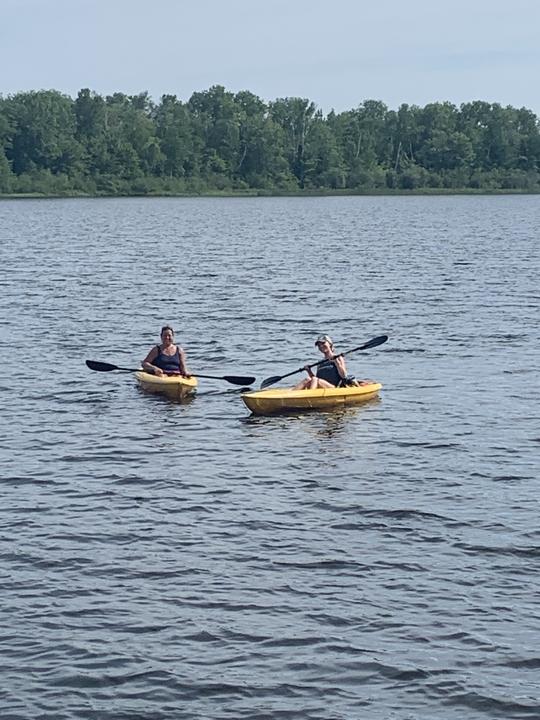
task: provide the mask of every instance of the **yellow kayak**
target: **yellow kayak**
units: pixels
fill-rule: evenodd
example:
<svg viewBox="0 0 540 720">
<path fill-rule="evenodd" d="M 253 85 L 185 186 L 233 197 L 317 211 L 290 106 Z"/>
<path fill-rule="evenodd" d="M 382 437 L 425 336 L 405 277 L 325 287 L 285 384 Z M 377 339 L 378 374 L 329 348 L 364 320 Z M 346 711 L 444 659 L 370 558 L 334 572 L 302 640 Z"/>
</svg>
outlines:
<svg viewBox="0 0 540 720">
<path fill-rule="evenodd" d="M 146 391 L 156 393 L 164 394 L 173 399 L 181 400 L 195 392 L 198 384 L 197 378 L 194 376 L 187 378 L 178 375 L 168 376 L 158 376 L 141 370 L 134 374 L 141 388 Z"/>
<path fill-rule="evenodd" d="M 256 391 L 242 394 L 241 397 L 245 404 L 252 413 L 262 415 L 298 410 L 323 410 L 360 404 L 375 397 L 382 387 L 381 383 L 372 382 L 364 385 L 310 390 L 295 390 L 288 388 L 281 388 Z"/>
</svg>

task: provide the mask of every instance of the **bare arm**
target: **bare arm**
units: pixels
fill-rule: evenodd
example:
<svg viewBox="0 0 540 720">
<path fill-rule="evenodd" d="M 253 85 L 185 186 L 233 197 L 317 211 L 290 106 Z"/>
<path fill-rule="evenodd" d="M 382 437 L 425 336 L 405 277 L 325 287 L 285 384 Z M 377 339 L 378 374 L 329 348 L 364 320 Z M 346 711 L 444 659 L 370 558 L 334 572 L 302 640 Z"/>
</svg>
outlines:
<svg viewBox="0 0 540 720">
<path fill-rule="evenodd" d="M 157 367 L 152 364 L 156 358 L 158 353 L 156 347 L 153 347 L 142 362 L 142 366 L 144 370 L 148 371 L 157 375 L 162 375 L 163 371 Z"/>
<path fill-rule="evenodd" d="M 348 373 L 347 372 L 346 364 L 344 359 L 343 356 L 336 356 L 334 359 L 334 363 L 336 367 L 341 378 L 345 378 L 346 377 Z"/>
<path fill-rule="evenodd" d="M 305 365 L 303 369 L 306 371 L 310 379 L 314 377 L 314 374 L 310 366 L 309 365 Z"/>
<path fill-rule="evenodd" d="M 180 347 L 178 348 L 179 352 L 180 368 L 180 372 L 183 376 L 190 377 L 191 377 L 191 375 L 188 369 L 187 370 L 186 359 L 186 355 L 184 350 Z"/>
</svg>

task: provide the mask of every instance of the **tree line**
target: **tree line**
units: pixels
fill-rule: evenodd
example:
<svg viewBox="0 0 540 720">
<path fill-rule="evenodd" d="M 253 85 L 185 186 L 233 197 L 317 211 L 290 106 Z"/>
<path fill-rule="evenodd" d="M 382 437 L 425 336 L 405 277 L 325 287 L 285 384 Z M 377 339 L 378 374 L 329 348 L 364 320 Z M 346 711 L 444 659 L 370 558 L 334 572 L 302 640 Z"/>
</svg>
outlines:
<svg viewBox="0 0 540 720">
<path fill-rule="evenodd" d="M 23 92 L 0 98 L 0 193 L 86 194 L 97 195 L 166 194 L 221 192 L 291 193 L 303 191 L 329 191 L 380 192 L 409 190 L 507 190 L 540 191 L 540 129 L 538 117 L 530 110 L 481 101 L 467 102 L 458 107 L 449 102 L 430 103 L 423 107 L 405 104 L 392 111 L 382 101 L 364 100 L 357 108 L 338 113 L 332 111 L 325 116 L 309 99 L 289 97 L 266 102 L 249 91 L 233 93 L 218 85 L 194 94 L 185 102 L 174 95 L 165 95 L 155 104 L 146 92 L 131 96 L 119 93 L 104 97 L 88 89 L 81 89 L 75 99 L 54 90 Z"/>
</svg>

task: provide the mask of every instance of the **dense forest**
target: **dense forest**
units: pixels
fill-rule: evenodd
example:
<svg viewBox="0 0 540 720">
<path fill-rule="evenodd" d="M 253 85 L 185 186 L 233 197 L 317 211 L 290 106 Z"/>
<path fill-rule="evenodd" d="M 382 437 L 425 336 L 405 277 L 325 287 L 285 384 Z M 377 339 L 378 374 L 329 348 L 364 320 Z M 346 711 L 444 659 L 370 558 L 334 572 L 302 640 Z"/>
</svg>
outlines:
<svg viewBox="0 0 540 720">
<path fill-rule="evenodd" d="M 24 92 L 0 98 L 0 194 L 101 195 L 226 193 L 365 192 L 482 190 L 519 190 L 540 193 L 540 130 L 538 118 L 532 111 L 477 101 L 456 106 L 448 102 L 418 106 L 404 104 L 392 111 L 381 101 L 366 100 L 353 110 L 325 115 L 308 99 L 289 97 L 266 102 L 248 91 L 233 93 L 218 85 L 193 94 L 186 103 L 173 95 L 164 95 L 156 105 L 146 93 L 130 96 L 120 93 L 105 97 L 83 88 L 75 100 L 55 90 Z"/>
</svg>

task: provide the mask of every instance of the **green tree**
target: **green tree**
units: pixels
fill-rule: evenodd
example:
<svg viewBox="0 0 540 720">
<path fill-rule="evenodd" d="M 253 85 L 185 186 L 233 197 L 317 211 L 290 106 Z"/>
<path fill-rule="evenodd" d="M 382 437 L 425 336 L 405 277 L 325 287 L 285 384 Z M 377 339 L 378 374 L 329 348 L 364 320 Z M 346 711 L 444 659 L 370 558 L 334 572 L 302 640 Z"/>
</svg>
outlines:
<svg viewBox="0 0 540 720">
<path fill-rule="evenodd" d="M 0 148 L 0 193 L 8 193 L 12 190 L 13 176 L 9 163 L 4 152 L 3 148 Z"/>
<path fill-rule="evenodd" d="M 109 166 L 109 151 L 107 141 L 106 105 L 104 98 L 86 88 L 80 90 L 74 104 L 74 109 L 76 120 L 76 137 L 83 149 L 84 157 L 84 170 L 91 175 L 108 172 Z"/>
<path fill-rule="evenodd" d="M 319 110 L 313 120 L 310 132 L 306 140 L 304 157 L 305 167 L 304 184 L 306 188 L 329 188 L 333 189 L 344 188 L 346 183 L 346 174 L 344 164 L 336 138 L 328 124 Z"/>
<path fill-rule="evenodd" d="M 18 93 L 6 101 L 7 114 L 12 128 L 12 140 L 6 154 L 12 165 L 13 171 L 17 174 L 29 172 L 35 169 L 49 170 L 53 173 L 68 173 L 80 170 L 80 162 L 83 152 L 75 136 L 75 119 L 73 111 L 73 101 L 68 97 L 56 91 L 46 91 Z"/>
<path fill-rule="evenodd" d="M 305 186 L 306 165 L 305 150 L 307 141 L 316 111 L 316 105 L 307 99 L 294 97 L 290 98 L 281 98 L 270 104 L 270 114 L 272 118 L 284 131 L 286 140 L 286 150 L 291 171 L 297 179 L 300 189 Z"/>
<path fill-rule="evenodd" d="M 380 183 L 380 170 L 389 166 L 392 153 L 391 145 L 392 139 L 392 133 L 388 121 L 389 116 L 388 109 L 384 103 L 372 100 L 368 100 L 354 109 L 337 115 L 330 113 L 327 122 L 335 137 L 342 160 L 345 173 L 345 185 L 352 188 L 373 186 L 375 182 Z"/>
<path fill-rule="evenodd" d="M 100 136 L 100 147 L 104 140 L 106 149 L 105 163 L 98 168 L 102 173 L 115 176 L 129 181 L 139 177 L 159 171 L 163 159 L 155 132 L 155 125 L 150 115 L 153 109 L 147 98 L 146 93 L 132 97 L 119 93 L 106 97 L 103 112 L 103 132 Z"/>
<path fill-rule="evenodd" d="M 421 133 L 420 116 L 421 112 L 420 108 L 414 105 L 402 104 L 396 113 L 390 112 L 387 115 L 387 123 L 389 130 L 391 158 L 391 165 L 396 172 L 411 165 L 416 163 L 416 156 L 421 145 Z"/>
<path fill-rule="evenodd" d="M 189 110 L 192 114 L 194 132 L 198 136 L 202 152 L 201 171 L 208 181 L 221 187 L 225 181 L 231 182 L 234 173 L 238 167 L 240 155 L 240 121 L 233 93 L 225 91 L 222 86 L 216 85 L 206 91 L 194 93 L 188 101 Z"/>
<path fill-rule="evenodd" d="M 525 108 L 521 108 L 516 111 L 516 120 L 519 136 L 519 152 L 517 162 L 519 168 L 527 171 L 538 172 L 540 165 L 540 127 L 538 119 L 531 111 Z"/>
<path fill-rule="evenodd" d="M 270 189 L 275 188 L 282 189 L 293 188 L 296 184 L 296 180 L 290 173 L 285 151 L 285 136 L 282 129 L 270 116 L 267 105 L 258 97 L 247 91 L 238 92 L 234 99 L 237 109 L 237 116 L 239 124 L 239 158 L 234 177 L 241 186 L 251 187 L 261 189 Z"/>
<path fill-rule="evenodd" d="M 10 165 L 5 153 L 10 144 L 10 135 L 11 129 L 6 109 L 5 103 L 1 95 L 0 98 L 0 193 L 8 193 L 11 191 L 13 176 Z"/>
<path fill-rule="evenodd" d="M 195 177 L 199 176 L 200 156 L 202 149 L 202 143 L 193 131 L 193 122 L 188 107 L 173 95 L 164 95 L 154 113 L 154 118 L 156 133 L 163 159 L 162 168 L 165 175 L 178 178 Z"/>
</svg>

